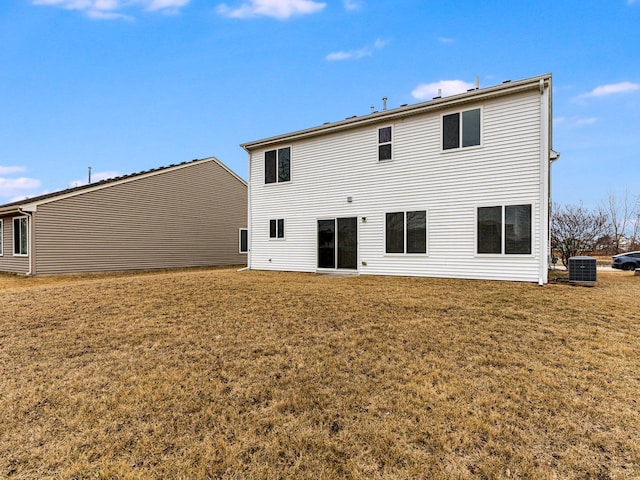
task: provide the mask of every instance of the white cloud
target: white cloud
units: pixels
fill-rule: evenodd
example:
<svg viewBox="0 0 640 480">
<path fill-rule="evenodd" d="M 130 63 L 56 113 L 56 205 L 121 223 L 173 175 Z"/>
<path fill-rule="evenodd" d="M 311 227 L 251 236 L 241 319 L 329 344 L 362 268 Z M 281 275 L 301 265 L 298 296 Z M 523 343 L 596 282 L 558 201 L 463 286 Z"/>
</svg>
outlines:
<svg viewBox="0 0 640 480">
<path fill-rule="evenodd" d="M 343 0 L 343 4 L 345 9 L 349 11 L 353 11 L 358 10 L 362 7 L 363 2 L 360 0 Z"/>
<path fill-rule="evenodd" d="M 119 171 L 104 171 L 102 172 L 92 172 L 91 177 L 91 183 L 95 183 L 100 181 L 117 177 L 121 175 Z M 80 179 L 69 182 L 68 186 L 71 188 L 88 184 L 88 174 L 87 177 L 83 179 Z"/>
<path fill-rule="evenodd" d="M 26 171 L 26 168 L 21 166 L 0 166 L 0 175 L 5 175 L 15 173 L 20 173 Z"/>
<path fill-rule="evenodd" d="M 137 7 L 149 11 L 171 14 L 178 13 L 179 9 L 189 4 L 190 0 L 31 0 L 34 5 L 59 7 L 68 10 L 80 11 L 90 18 L 99 19 L 116 19 L 133 20 L 132 16 L 122 12 Z"/>
<path fill-rule="evenodd" d="M 597 122 L 597 117 L 556 117 L 553 121 L 554 126 L 580 127 L 584 126 L 591 125 Z"/>
<path fill-rule="evenodd" d="M 373 45 L 363 47 L 359 49 L 346 51 L 340 51 L 329 53 L 325 58 L 325 60 L 330 61 L 340 61 L 345 60 L 358 59 L 374 55 L 375 50 L 383 49 L 389 42 L 383 40 L 377 39 Z"/>
<path fill-rule="evenodd" d="M 37 194 L 37 190 L 40 188 L 41 184 L 40 180 L 25 177 L 11 178 L 0 177 L 0 197 L 3 197 L 8 202 L 19 200 L 28 196 L 33 196 Z M 10 169 L 15 167 L 0 167 L 1 169 L 9 168 Z"/>
<path fill-rule="evenodd" d="M 246 18 L 262 16 L 270 17 L 278 19 L 287 19 L 293 16 L 317 13 L 326 7 L 326 3 L 312 0 L 250 0 L 237 7 L 233 8 L 224 3 L 219 5 L 216 9 L 217 13 L 224 16 L 232 18 Z"/>
<path fill-rule="evenodd" d="M 441 37 L 443 36 L 437 38 L 437 39 L 440 43 L 449 44 L 453 43 L 456 41 L 452 38 L 448 37 Z"/>
<path fill-rule="evenodd" d="M 419 100 L 426 100 L 438 96 L 439 89 L 442 97 L 458 94 L 465 92 L 470 89 L 475 88 L 475 84 L 470 83 L 459 80 L 440 80 L 442 81 L 426 84 L 419 84 L 411 93 L 413 97 Z"/>
<path fill-rule="evenodd" d="M 636 91 L 640 89 L 640 84 L 626 81 L 615 84 L 612 84 L 595 87 L 592 91 L 585 94 L 579 95 L 578 99 L 579 98 L 595 98 L 602 97 L 614 94 L 622 93 L 626 93 Z"/>
</svg>

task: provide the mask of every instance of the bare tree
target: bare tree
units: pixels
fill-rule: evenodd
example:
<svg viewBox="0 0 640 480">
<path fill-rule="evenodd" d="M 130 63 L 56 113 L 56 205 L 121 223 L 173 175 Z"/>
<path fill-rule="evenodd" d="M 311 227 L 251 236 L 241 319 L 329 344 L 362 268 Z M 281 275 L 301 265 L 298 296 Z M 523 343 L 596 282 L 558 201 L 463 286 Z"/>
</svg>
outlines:
<svg viewBox="0 0 640 480">
<path fill-rule="evenodd" d="M 630 197 L 628 190 L 625 190 L 624 195 L 620 198 L 610 191 L 607 201 L 601 208 L 601 213 L 607 218 L 607 233 L 611 239 L 611 245 L 614 254 L 620 253 L 621 248 L 621 244 L 626 237 L 636 237 L 637 233 L 637 222 L 634 222 L 634 218 L 638 213 L 638 198 L 634 198 Z"/>
<path fill-rule="evenodd" d="M 607 218 L 601 211 L 590 211 L 582 206 L 559 206 L 554 203 L 551 219 L 551 243 L 552 249 L 560 254 L 563 264 L 567 267 L 569 258 L 593 250 L 599 238 L 606 234 Z"/>
</svg>

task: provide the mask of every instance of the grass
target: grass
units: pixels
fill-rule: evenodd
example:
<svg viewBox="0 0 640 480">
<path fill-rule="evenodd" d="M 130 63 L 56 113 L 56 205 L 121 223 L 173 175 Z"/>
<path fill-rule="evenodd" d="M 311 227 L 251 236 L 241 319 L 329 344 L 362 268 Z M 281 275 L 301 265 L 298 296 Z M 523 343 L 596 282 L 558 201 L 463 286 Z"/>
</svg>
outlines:
<svg viewBox="0 0 640 480">
<path fill-rule="evenodd" d="M 640 478 L 640 278 L 627 272 L 599 272 L 597 287 L 583 287 L 419 278 L 365 277 L 342 278 L 293 273 L 198 269 L 173 272 L 29 278 L 0 275 L 0 478 L 180 479 L 184 478 L 265 479 L 480 479 L 484 478 L 587 479 Z"/>
</svg>

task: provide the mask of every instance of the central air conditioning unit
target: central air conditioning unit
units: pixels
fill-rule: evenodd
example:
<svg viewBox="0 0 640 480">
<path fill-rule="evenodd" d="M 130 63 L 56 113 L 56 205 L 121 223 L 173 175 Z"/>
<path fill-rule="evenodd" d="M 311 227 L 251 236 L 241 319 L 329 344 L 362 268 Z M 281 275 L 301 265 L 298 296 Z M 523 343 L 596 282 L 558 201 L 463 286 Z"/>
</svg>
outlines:
<svg viewBox="0 0 640 480">
<path fill-rule="evenodd" d="M 595 284 L 596 280 L 596 259 L 588 256 L 576 256 L 568 259 L 569 282 L 572 282 L 586 284 Z"/>
</svg>

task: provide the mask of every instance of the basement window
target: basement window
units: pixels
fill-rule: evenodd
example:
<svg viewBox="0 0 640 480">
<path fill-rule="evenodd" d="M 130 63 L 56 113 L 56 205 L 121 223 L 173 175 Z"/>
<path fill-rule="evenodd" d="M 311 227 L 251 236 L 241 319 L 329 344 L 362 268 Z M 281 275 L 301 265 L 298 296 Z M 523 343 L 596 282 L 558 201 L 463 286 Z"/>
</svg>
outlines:
<svg viewBox="0 0 640 480">
<path fill-rule="evenodd" d="M 443 150 L 448 150 L 481 145 L 481 111 L 479 108 L 470 110 L 443 115 L 442 120 L 442 146 Z"/>
<path fill-rule="evenodd" d="M 290 182 L 290 177 L 291 146 L 275 150 L 265 151 L 265 184 L 275 183 Z"/>
</svg>

